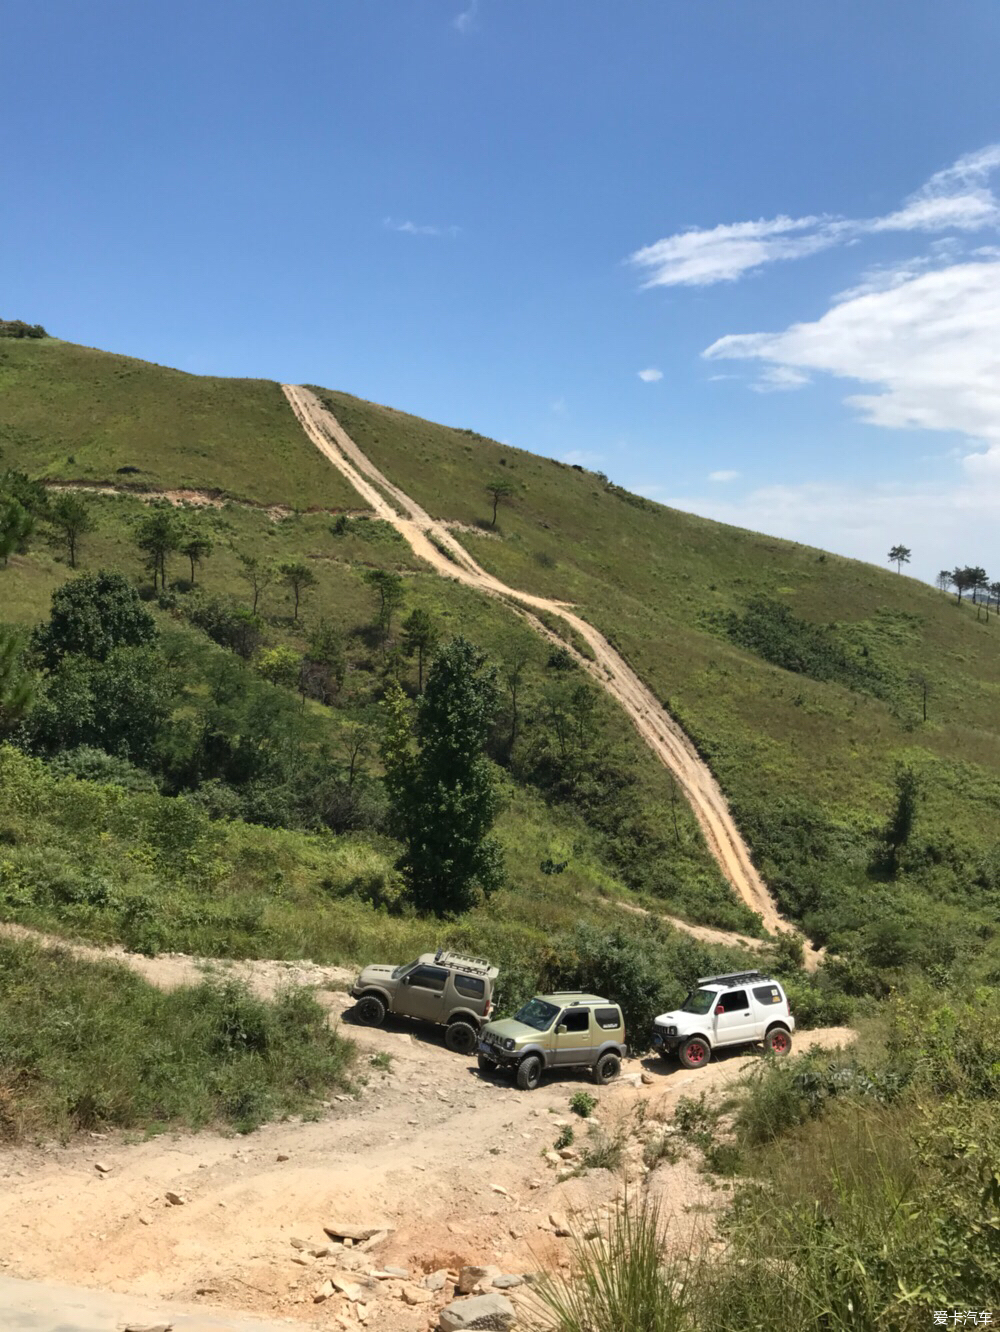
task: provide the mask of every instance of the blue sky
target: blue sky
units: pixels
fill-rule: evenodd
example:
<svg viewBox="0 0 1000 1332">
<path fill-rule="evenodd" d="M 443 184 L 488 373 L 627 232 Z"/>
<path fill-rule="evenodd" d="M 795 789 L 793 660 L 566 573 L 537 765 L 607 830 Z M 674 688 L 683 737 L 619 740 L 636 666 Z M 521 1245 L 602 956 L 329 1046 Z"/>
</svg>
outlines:
<svg viewBox="0 0 1000 1332">
<path fill-rule="evenodd" d="M 322 383 L 606 471 L 614 480 L 673 505 L 877 561 L 899 540 L 914 548 L 913 571 L 930 579 L 944 565 L 978 563 L 1000 577 L 1000 80 L 1000 9 L 994 0 L 842 0 L 837 4 L 555 0 L 309 0 L 0 1 L 4 125 L 0 140 L 0 314 L 43 323 L 60 336 L 191 370 Z"/>
</svg>

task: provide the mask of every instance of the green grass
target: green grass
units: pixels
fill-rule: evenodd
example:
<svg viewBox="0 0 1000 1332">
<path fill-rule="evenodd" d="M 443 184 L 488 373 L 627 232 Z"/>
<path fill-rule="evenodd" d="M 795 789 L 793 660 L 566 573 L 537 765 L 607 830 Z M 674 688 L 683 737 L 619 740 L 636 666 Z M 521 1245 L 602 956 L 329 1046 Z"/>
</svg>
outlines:
<svg viewBox="0 0 1000 1332">
<path fill-rule="evenodd" d="M 353 1061 L 353 1046 L 330 1029 L 325 1012 L 306 991 L 290 991 L 270 1003 L 254 998 L 242 986 L 205 983 L 163 994 L 119 965 L 83 962 L 58 949 L 41 949 L 29 943 L 0 940 L 0 1139 L 13 1140 L 109 1128 L 145 1130 L 228 1124 L 243 1133 L 276 1116 L 314 1111 L 331 1090 L 346 1088 Z"/>
<path fill-rule="evenodd" d="M 183 488 L 203 489 L 264 504 L 345 509 L 365 507 L 351 487 L 306 438 L 277 384 L 269 381 L 198 376 L 54 339 L 17 341 L 0 341 L 0 392 L 4 405 L 0 436 L 5 462 L 39 478 L 124 484 L 146 489 Z M 139 470 L 119 474 L 121 467 Z"/>
</svg>

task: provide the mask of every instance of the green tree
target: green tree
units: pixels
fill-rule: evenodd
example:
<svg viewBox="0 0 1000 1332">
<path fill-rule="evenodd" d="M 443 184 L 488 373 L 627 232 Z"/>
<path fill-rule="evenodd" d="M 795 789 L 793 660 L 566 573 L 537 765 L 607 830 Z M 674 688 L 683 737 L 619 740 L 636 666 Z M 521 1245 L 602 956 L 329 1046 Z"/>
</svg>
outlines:
<svg viewBox="0 0 1000 1332">
<path fill-rule="evenodd" d="M 383 645 L 387 642 L 391 634 L 391 627 L 394 614 L 402 605 L 405 595 L 402 577 L 398 574 L 391 571 L 380 569 L 365 570 L 364 579 L 376 594 L 376 627 Z"/>
<path fill-rule="evenodd" d="M 952 572 L 949 579 L 956 590 L 958 601 L 962 600 L 963 592 L 969 590 L 973 585 L 972 570 L 968 566 L 964 567 L 956 567 Z"/>
<path fill-rule="evenodd" d="M 333 696 L 342 687 L 346 670 L 346 658 L 341 636 L 327 621 L 320 621 L 309 636 L 307 652 L 303 658 L 300 685 L 304 697 L 308 695 L 327 705 Z"/>
<path fill-rule="evenodd" d="M 490 496 L 493 504 L 491 526 L 496 528 L 498 506 L 501 500 L 508 499 L 515 493 L 515 486 L 506 478 L 496 477 L 486 482 L 485 489 Z"/>
<path fill-rule="evenodd" d="M 936 581 L 938 589 L 945 593 L 949 589 L 952 583 L 952 572 L 949 570 L 941 570 L 938 575 Z"/>
<path fill-rule="evenodd" d="M 85 574 L 67 582 L 53 594 L 49 621 L 34 632 L 33 645 L 47 667 L 53 668 L 63 656 L 81 655 L 94 660 L 104 660 L 115 648 L 150 646 L 157 640 L 156 625 L 131 583 L 121 574 L 102 570 L 94 574 Z"/>
<path fill-rule="evenodd" d="M 178 550 L 183 540 L 183 532 L 177 515 L 169 506 L 158 506 L 145 516 L 138 526 L 136 536 L 136 543 L 146 556 L 148 565 L 152 573 L 154 591 L 159 577 L 161 587 L 165 590 L 167 586 L 166 567 L 167 557 Z"/>
<path fill-rule="evenodd" d="M 920 795 L 920 781 L 916 772 L 908 767 L 900 766 L 894 775 L 895 799 L 894 806 L 883 835 L 886 851 L 887 866 L 893 874 L 898 872 L 902 853 L 910 838 L 915 823 Z"/>
<path fill-rule="evenodd" d="M 34 516 L 16 497 L 0 495 L 0 554 L 6 567 L 12 553 L 26 553 L 35 524 Z"/>
<path fill-rule="evenodd" d="M 897 564 L 897 573 L 901 572 L 902 563 L 910 563 L 911 549 L 901 545 L 895 545 L 890 550 L 888 554 L 888 562 Z"/>
<path fill-rule="evenodd" d="M 90 506 L 79 496 L 70 492 L 63 492 L 50 504 L 48 512 L 48 521 L 54 530 L 56 540 L 65 546 L 71 569 L 76 569 L 76 564 L 78 549 L 81 538 L 93 530 L 94 522 Z"/>
<path fill-rule="evenodd" d="M 189 558 L 191 574 L 190 580 L 192 588 L 195 584 L 195 572 L 196 566 L 200 566 L 204 560 L 210 556 L 214 547 L 212 539 L 205 533 L 194 533 L 185 538 L 180 547 L 180 553 Z"/>
<path fill-rule="evenodd" d="M 507 744 L 507 757 L 509 763 L 512 759 L 518 734 L 520 717 L 519 708 L 524 677 L 531 656 L 524 646 L 518 644 L 511 647 L 504 657 L 501 664 L 501 672 L 510 704 L 510 725 Z"/>
<path fill-rule="evenodd" d="M 502 852 L 490 832 L 502 802 L 494 768 L 483 750 L 499 700 L 493 671 L 486 668 L 485 658 L 469 641 L 457 637 L 440 650 L 430 670 L 425 691 L 420 700 L 415 721 L 416 751 L 411 748 L 405 701 L 398 687 L 389 692 L 385 707 L 386 722 L 382 750 L 388 790 L 395 820 L 406 848 L 400 864 L 414 906 L 442 915 L 467 911 L 477 902 L 477 891 L 487 896 L 504 882 Z"/>
<path fill-rule="evenodd" d="M 300 601 L 305 592 L 315 586 L 317 582 L 316 575 L 306 562 L 300 559 L 286 561 L 280 564 L 278 571 L 282 584 L 292 592 L 294 600 L 293 622 L 298 622 Z"/>
<path fill-rule="evenodd" d="M 985 589 L 989 586 L 989 581 L 985 569 L 979 566 L 970 566 L 965 569 L 968 581 L 968 586 L 971 587 L 973 595 L 973 602 L 977 604 L 977 592 Z"/>
<path fill-rule="evenodd" d="M 427 611 L 418 608 L 414 610 L 402 624 L 404 648 L 408 657 L 417 656 L 418 668 L 418 692 L 423 693 L 424 668 L 426 660 L 432 655 L 438 643 L 439 635 L 431 616 Z"/>
<path fill-rule="evenodd" d="M 255 664 L 258 673 L 272 684 L 287 688 L 298 688 L 302 662 L 300 655 L 287 645 L 279 645 L 272 648 L 263 650 L 258 653 Z"/>
<path fill-rule="evenodd" d="M 0 625 L 0 737 L 16 725 L 29 709 L 33 701 L 35 689 L 33 677 L 24 666 L 23 657 L 24 642 L 22 636 L 12 629 Z"/>
<path fill-rule="evenodd" d="M 248 582 L 253 593 L 252 614 L 257 616 L 259 599 L 274 580 L 276 573 L 274 566 L 260 560 L 256 556 L 244 554 L 238 556 L 241 565 L 240 576 Z"/>
</svg>

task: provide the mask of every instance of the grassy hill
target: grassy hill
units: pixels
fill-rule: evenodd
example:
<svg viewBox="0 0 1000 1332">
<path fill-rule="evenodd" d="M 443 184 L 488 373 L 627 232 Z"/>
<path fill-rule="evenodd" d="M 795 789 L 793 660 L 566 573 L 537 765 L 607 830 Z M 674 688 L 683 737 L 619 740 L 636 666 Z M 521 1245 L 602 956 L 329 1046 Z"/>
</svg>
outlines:
<svg viewBox="0 0 1000 1332">
<path fill-rule="evenodd" d="M 1000 683 L 993 617 L 893 572 L 679 513 L 623 491 L 604 477 L 339 393 L 316 390 L 374 462 L 433 514 L 465 525 L 459 536 L 482 564 L 513 586 L 571 600 L 625 655 L 689 732 L 717 774 L 770 885 L 813 937 L 854 958 L 850 986 L 876 990 L 885 971 L 908 965 L 954 967 L 981 953 L 990 970 L 1000 875 L 1000 846 L 992 828 L 1000 794 L 1000 743 L 993 705 Z M 273 586 L 266 595 L 267 639 L 302 650 L 316 622 L 331 624 L 346 646 L 345 686 L 320 723 L 335 737 L 356 724 L 379 697 L 387 662 L 372 635 L 374 601 L 364 571 L 376 568 L 400 572 L 406 595 L 399 619 L 418 607 L 432 614 L 442 634 L 466 632 L 499 664 L 520 648 L 528 659 L 522 703 L 538 735 L 551 732 L 564 678 L 549 663 L 550 652 L 507 611 L 423 570 L 387 525 L 356 517 L 334 526 L 326 513 L 308 512 L 276 521 L 257 506 L 354 509 L 359 499 L 307 443 L 274 383 L 200 378 L 56 341 L 0 343 L 6 461 L 42 479 L 212 490 L 230 501 L 190 516 L 214 540 L 214 552 L 197 576 L 205 595 L 247 601 L 239 556 L 306 559 L 318 577 L 299 624 L 292 623 L 285 593 Z M 561 864 L 567 844 L 589 844 L 611 893 L 629 893 L 692 919 L 743 929 L 753 926 L 725 888 L 671 782 L 609 702 L 596 697 L 603 766 L 589 763 L 592 781 L 554 782 L 532 744 L 502 758 L 520 798 L 563 825 L 547 834 L 550 861 Z M 126 496 L 94 496 L 97 529 L 85 542 L 83 568 L 115 567 L 140 581 L 144 576 L 134 537 L 145 506 Z M 4 573 L 4 619 L 28 625 L 43 618 L 51 592 L 69 574 L 61 557 L 37 542 Z M 890 868 L 881 835 L 893 812 L 900 766 L 917 774 L 918 796 L 914 829 Z M 184 562 L 176 558 L 159 617 L 190 626 Z M 497 476 L 513 487 L 492 530 L 487 482 Z M 511 838 L 512 873 L 527 882 L 538 875 Z M 610 798 L 627 771 L 628 794 Z M 413 690 L 413 661 L 399 667 Z"/>
</svg>

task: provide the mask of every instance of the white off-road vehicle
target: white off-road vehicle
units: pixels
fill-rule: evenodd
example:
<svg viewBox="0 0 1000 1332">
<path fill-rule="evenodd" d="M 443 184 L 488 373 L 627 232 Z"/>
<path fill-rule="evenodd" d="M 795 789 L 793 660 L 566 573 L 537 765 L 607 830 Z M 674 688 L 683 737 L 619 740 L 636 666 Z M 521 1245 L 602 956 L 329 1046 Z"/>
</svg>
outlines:
<svg viewBox="0 0 1000 1332">
<path fill-rule="evenodd" d="M 774 1054 L 784 1055 L 790 1053 L 795 1023 L 786 995 L 780 983 L 756 971 L 701 978 L 678 1010 L 656 1017 L 653 1029 L 653 1046 L 664 1058 L 676 1053 L 684 1067 L 696 1069 L 708 1063 L 714 1049 L 761 1042 Z"/>
</svg>

